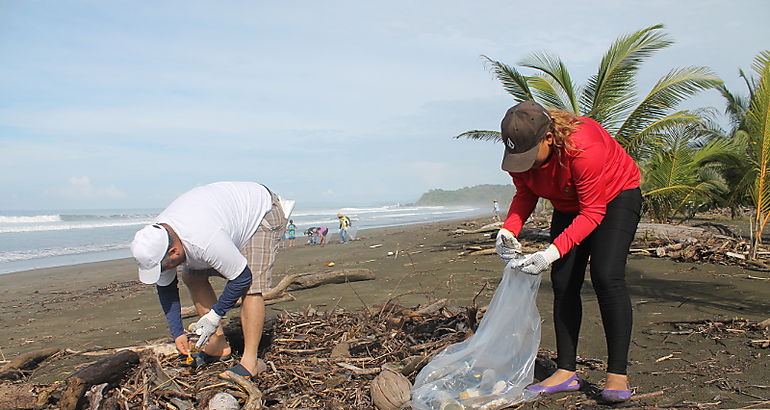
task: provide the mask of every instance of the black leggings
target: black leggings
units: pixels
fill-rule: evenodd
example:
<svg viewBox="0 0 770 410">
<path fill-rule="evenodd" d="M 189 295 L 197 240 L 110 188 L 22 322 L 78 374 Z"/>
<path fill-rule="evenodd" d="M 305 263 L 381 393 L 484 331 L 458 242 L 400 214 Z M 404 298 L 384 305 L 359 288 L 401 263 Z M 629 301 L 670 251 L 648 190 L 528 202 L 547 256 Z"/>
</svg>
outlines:
<svg viewBox="0 0 770 410">
<path fill-rule="evenodd" d="M 578 245 L 553 264 L 551 275 L 554 297 L 554 317 L 558 355 L 557 364 L 559 368 L 575 372 L 578 339 L 582 316 L 580 292 L 585 276 L 585 269 L 590 258 L 591 280 L 598 299 L 608 350 L 608 372 L 625 375 L 626 370 L 632 325 L 632 309 L 625 281 L 625 270 L 627 255 L 640 218 L 641 202 L 641 190 L 637 188 L 622 191 L 607 205 L 605 217 L 595 230 Z M 563 213 L 555 210 L 552 217 L 551 232 L 552 241 L 571 224 L 576 215 Z"/>
</svg>

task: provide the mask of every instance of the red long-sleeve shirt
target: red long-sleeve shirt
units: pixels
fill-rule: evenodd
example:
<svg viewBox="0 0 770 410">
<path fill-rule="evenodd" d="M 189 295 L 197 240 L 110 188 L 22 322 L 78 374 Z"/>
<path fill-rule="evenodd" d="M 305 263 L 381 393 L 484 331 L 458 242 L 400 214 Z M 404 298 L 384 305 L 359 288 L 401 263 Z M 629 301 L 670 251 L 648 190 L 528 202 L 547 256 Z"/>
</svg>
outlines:
<svg viewBox="0 0 770 410">
<path fill-rule="evenodd" d="M 562 150 L 561 163 L 555 153 L 543 166 L 520 173 L 510 173 L 517 191 L 513 198 L 503 227 L 518 236 L 523 224 L 534 210 L 539 197 L 549 199 L 556 210 L 577 215 L 573 221 L 553 242 L 558 249 L 561 255 L 565 254 L 589 235 L 603 220 L 606 210 L 606 205 L 622 191 L 639 187 L 640 175 L 639 169 L 633 160 L 613 137 L 594 120 L 580 116 L 581 123 L 569 138 L 569 144 L 577 150 Z"/>
</svg>

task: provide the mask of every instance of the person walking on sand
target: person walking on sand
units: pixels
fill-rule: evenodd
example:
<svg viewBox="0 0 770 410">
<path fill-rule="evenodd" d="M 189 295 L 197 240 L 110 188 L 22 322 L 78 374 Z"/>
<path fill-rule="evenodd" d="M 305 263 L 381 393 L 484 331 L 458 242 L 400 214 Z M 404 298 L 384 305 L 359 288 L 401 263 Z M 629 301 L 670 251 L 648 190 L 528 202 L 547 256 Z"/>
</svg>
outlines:
<svg viewBox="0 0 770 410">
<path fill-rule="evenodd" d="M 495 222 L 499 222 L 500 220 L 500 208 L 497 200 L 493 200 L 493 210 L 494 220 Z"/>
<path fill-rule="evenodd" d="M 639 188 L 640 172 L 634 161 L 613 137 L 593 119 L 554 109 L 547 110 L 533 101 L 526 101 L 509 108 L 501 123 L 502 139 L 505 146 L 502 169 L 510 174 L 516 190 L 505 221 L 496 238 L 497 253 L 506 261 L 516 257 L 521 249 L 516 237 L 536 205 L 539 197 L 550 199 L 554 208 L 550 227 L 551 244 L 545 249 L 514 260 L 512 265 L 529 274 L 539 274 L 553 264 L 551 275 L 554 298 L 554 318 L 558 357 L 558 370 L 545 380 L 527 387 L 532 392 L 544 394 L 578 390 L 583 383 L 576 373 L 577 344 L 582 317 L 580 293 L 589 259 L 591 279 L 598 299 L 608 349 L 607 374 L 601 397 L 608 402 L 621 402 L 629 399 L 632 393 L 628 386 L 627 365 L 632 325 L 632 309 L 625 281 L 625 270 L 627 255 L 639 221 L 642 196 Z"/>
<path fill-rule="evenodd" d="M 195 333 L 201 336 L 195 346 L 202 349 L 195 356 L 196 363 L 203 364 L 229 359 L 231 350 L 220 325 L 221 318 L 242 298 L 240 315 L 244 340 L 244 350 L 240 362 L 228 370 L 245 377 L 252 377 L 257 371 L 257 351 L 264 323 L 264 302 L 262 294 L 270 288 L 271 275 L 279 240 L 287 222 L 280 197 L 260 184 L 252 182 L 218 182 L 194 188 L 181 195 L 156 217 L 154 223 L 146 226 L 137 232 L 131 244 L 131 250 L 139 269 L 139 278 L 143 283 L 155 285 L 171 334 L 180 353 L 190 355 L 192 346 L 183 328 L 177 274 L 177 267 L 181 265 L 181 276 L 187 287 L 200 318 L 195 325 Z M 210 276 L 218 276 L 228 280 L 218 299 L 209 281 Z"/>
<path fill-rule="evenodd" d="M 295 247 L 296 235 L 296 226 L 293 222 L 293 220 L 289 220 L 289 222 L 286 228 L 286 236 L 288 243 L 288 247 Z"/>
<path fill-rule="evenodd" d="M 351 240 L 348 230 L 352 225 L 351 220 L 346 216 L 341 213 L 337 213 L 337 217 L 339 220 L 339 232 L 341 243 L 345 243 Z"/>
</svg>

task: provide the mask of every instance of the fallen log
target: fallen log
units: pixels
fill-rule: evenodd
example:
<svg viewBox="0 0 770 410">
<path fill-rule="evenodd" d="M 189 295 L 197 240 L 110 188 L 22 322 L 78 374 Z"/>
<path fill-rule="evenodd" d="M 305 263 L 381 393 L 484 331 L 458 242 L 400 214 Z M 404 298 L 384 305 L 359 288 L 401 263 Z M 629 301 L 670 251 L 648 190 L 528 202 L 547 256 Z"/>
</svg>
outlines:
<svg viewBox="0 0 770 410">
<path fill-rule="evenodd" d="M 37 366 L 41 362 L 59 352 L 61 349 L 53 348 L 47 348 L 26 353 L 7 363 L 0 369 L 0 379 L 5 380 L 15 380 L 24 377 L 23 370 L 30 370 Z"/>
<path fill-rule="evenodd" d="M 489 248 L 487 249 L 479 250 L 468 253 L 468 256 L 478 256 L 495 254 L 497 249 L 493 248 Z"/>
<path fill-rule="evenodd" d="M 269 305 L 286 301 L 296 300 L 293 296 L 287 293 L 284 293 L 286 289 L 298 290 L 316 287 L 327 284 L 339 284 L 341 283 L 376 279 L 371 270 L 364 268 L 354 268 L 318 273 L 310 273 L 290 274 L 281 279 L 278 285 L 262 295 L 265 300 L 265 305 Z M 181 309 L 182 318 L 186 318 L 196 316 L 197 312 L 194 306 L 186 306 Z M 236 303 L 236 307 L 240 306 L 241 302 L 240 300 Z"/>
<path fill-rule="evenodd" d="M 281 296 L 269 299 L 265 299 L 264 302 L 265 306 L 284 302 L 296 300 L 294 296 L 288 293 L 281 294 Z M 183 318 L 187 318 L 197 316 L 197 311 L 194 306 L 187 306 L 181 308 L 181 314 Z M 241 300 L 238 301 L 234 307 L 241 307 Z"/>
<path fill-rule="evenodd" d="M 362 268 L 351 268 L 312 274 L 304 274 L 297 276 L 289 287 L 292 290 L 306 289 L 328 284 L 339 284 L 349 282 L 369 280 L 375 279 L 375 275 L 370 269 Z"/>
<path fill-rule="evenodd" d="M 113 355 L 119 352 L 127 350 L 139 353 L 146 351 L 150 351 L 161 357 L 165 357 L 174 356 L 178 354 L 174 343 L 157 343 L 155 344 L 140 345 L 89 351 L 81 351 L 66 349 L 65 352 L 69 354 L 73 354 L 85 356 L 102 356 Z"/>
<path fill-rule="evenodd" d="M 129 350 L 125 350 L 110 356 L 106 357 L 89 366 L 79 370 L 66 379 L 66 384 L 59 403 L 59 408 L 67 410 L 74 410 L 79 408 L 84 402 L 84 394 L 91 386 L 106 383 L 112 384 L 118 382 L 129 372 L 127 371 L 139 363 L 139 355 L 135 352 Z"/>
<path fill-rule="evenodd" d="M 640 241 L 648 240 L 651 238 L 663 239 L 672 242 L 686 242 L 689 240 L 696 239 L 700 241 L 717 238 L 730 239 L 735 239 L 727 236 L 717 234 L 702 228 L 683 225 L 662 224 L 652 223 L 639 223 L 636 231 L 635 240 Z"/>
<path fill-rule="evenodd" d="M 457 229 L 453 232 L 456 234 L 469 234 L 486 232 L 490 232 L 499 230 L 502 226 L 504 222 L 497 222 L 485 225 L 477 229 L 470 230 L 464 229 Z"/>
</svg>

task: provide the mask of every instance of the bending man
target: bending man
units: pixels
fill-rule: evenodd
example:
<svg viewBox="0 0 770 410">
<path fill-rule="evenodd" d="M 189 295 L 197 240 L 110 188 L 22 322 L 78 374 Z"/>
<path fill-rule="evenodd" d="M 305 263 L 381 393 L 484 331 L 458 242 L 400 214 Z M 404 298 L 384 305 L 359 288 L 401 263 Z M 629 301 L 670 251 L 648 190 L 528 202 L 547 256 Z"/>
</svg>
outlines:
<svg viewBox="0 0 770 410">
<path fill-rule="evenodd" d="M 261 294 L 269 289 L 272 269 L 279 241 L 287 221 L 278 196 L 259 183 L 247 182 L 219 182 L 195 188 L 183 194 L 157 216 L 155 223 L 138 231 L 131 245 L 131 251 L 138 265 L 140 279 L 143 283 L 155 284 L 166 319 L 177 348 L 183 354 L 190 354 L 191 346 L 182 324 L 177 274 L 177 266 L 182 265 L 181 277 L 187 286 L 200 318 L 195 326 L 195 332 L 201 336 L 195 347 L 203 347 L 196 359 L 205 363 L 222 360 L 230 355 L 231 349 L 219 324 L 221 319 L 236 303 L 239 298 L 243 298 L 240 314 L 244 340 L 244 350 L 240 363 L 229 370 L 246 377 L 256 375 L 257 351 L 264 324 L 264 301 Z M 217 298 L 209 281 L 210 276 L 224 277 L 227 282 L 221 295 Z"/>
</svg>

